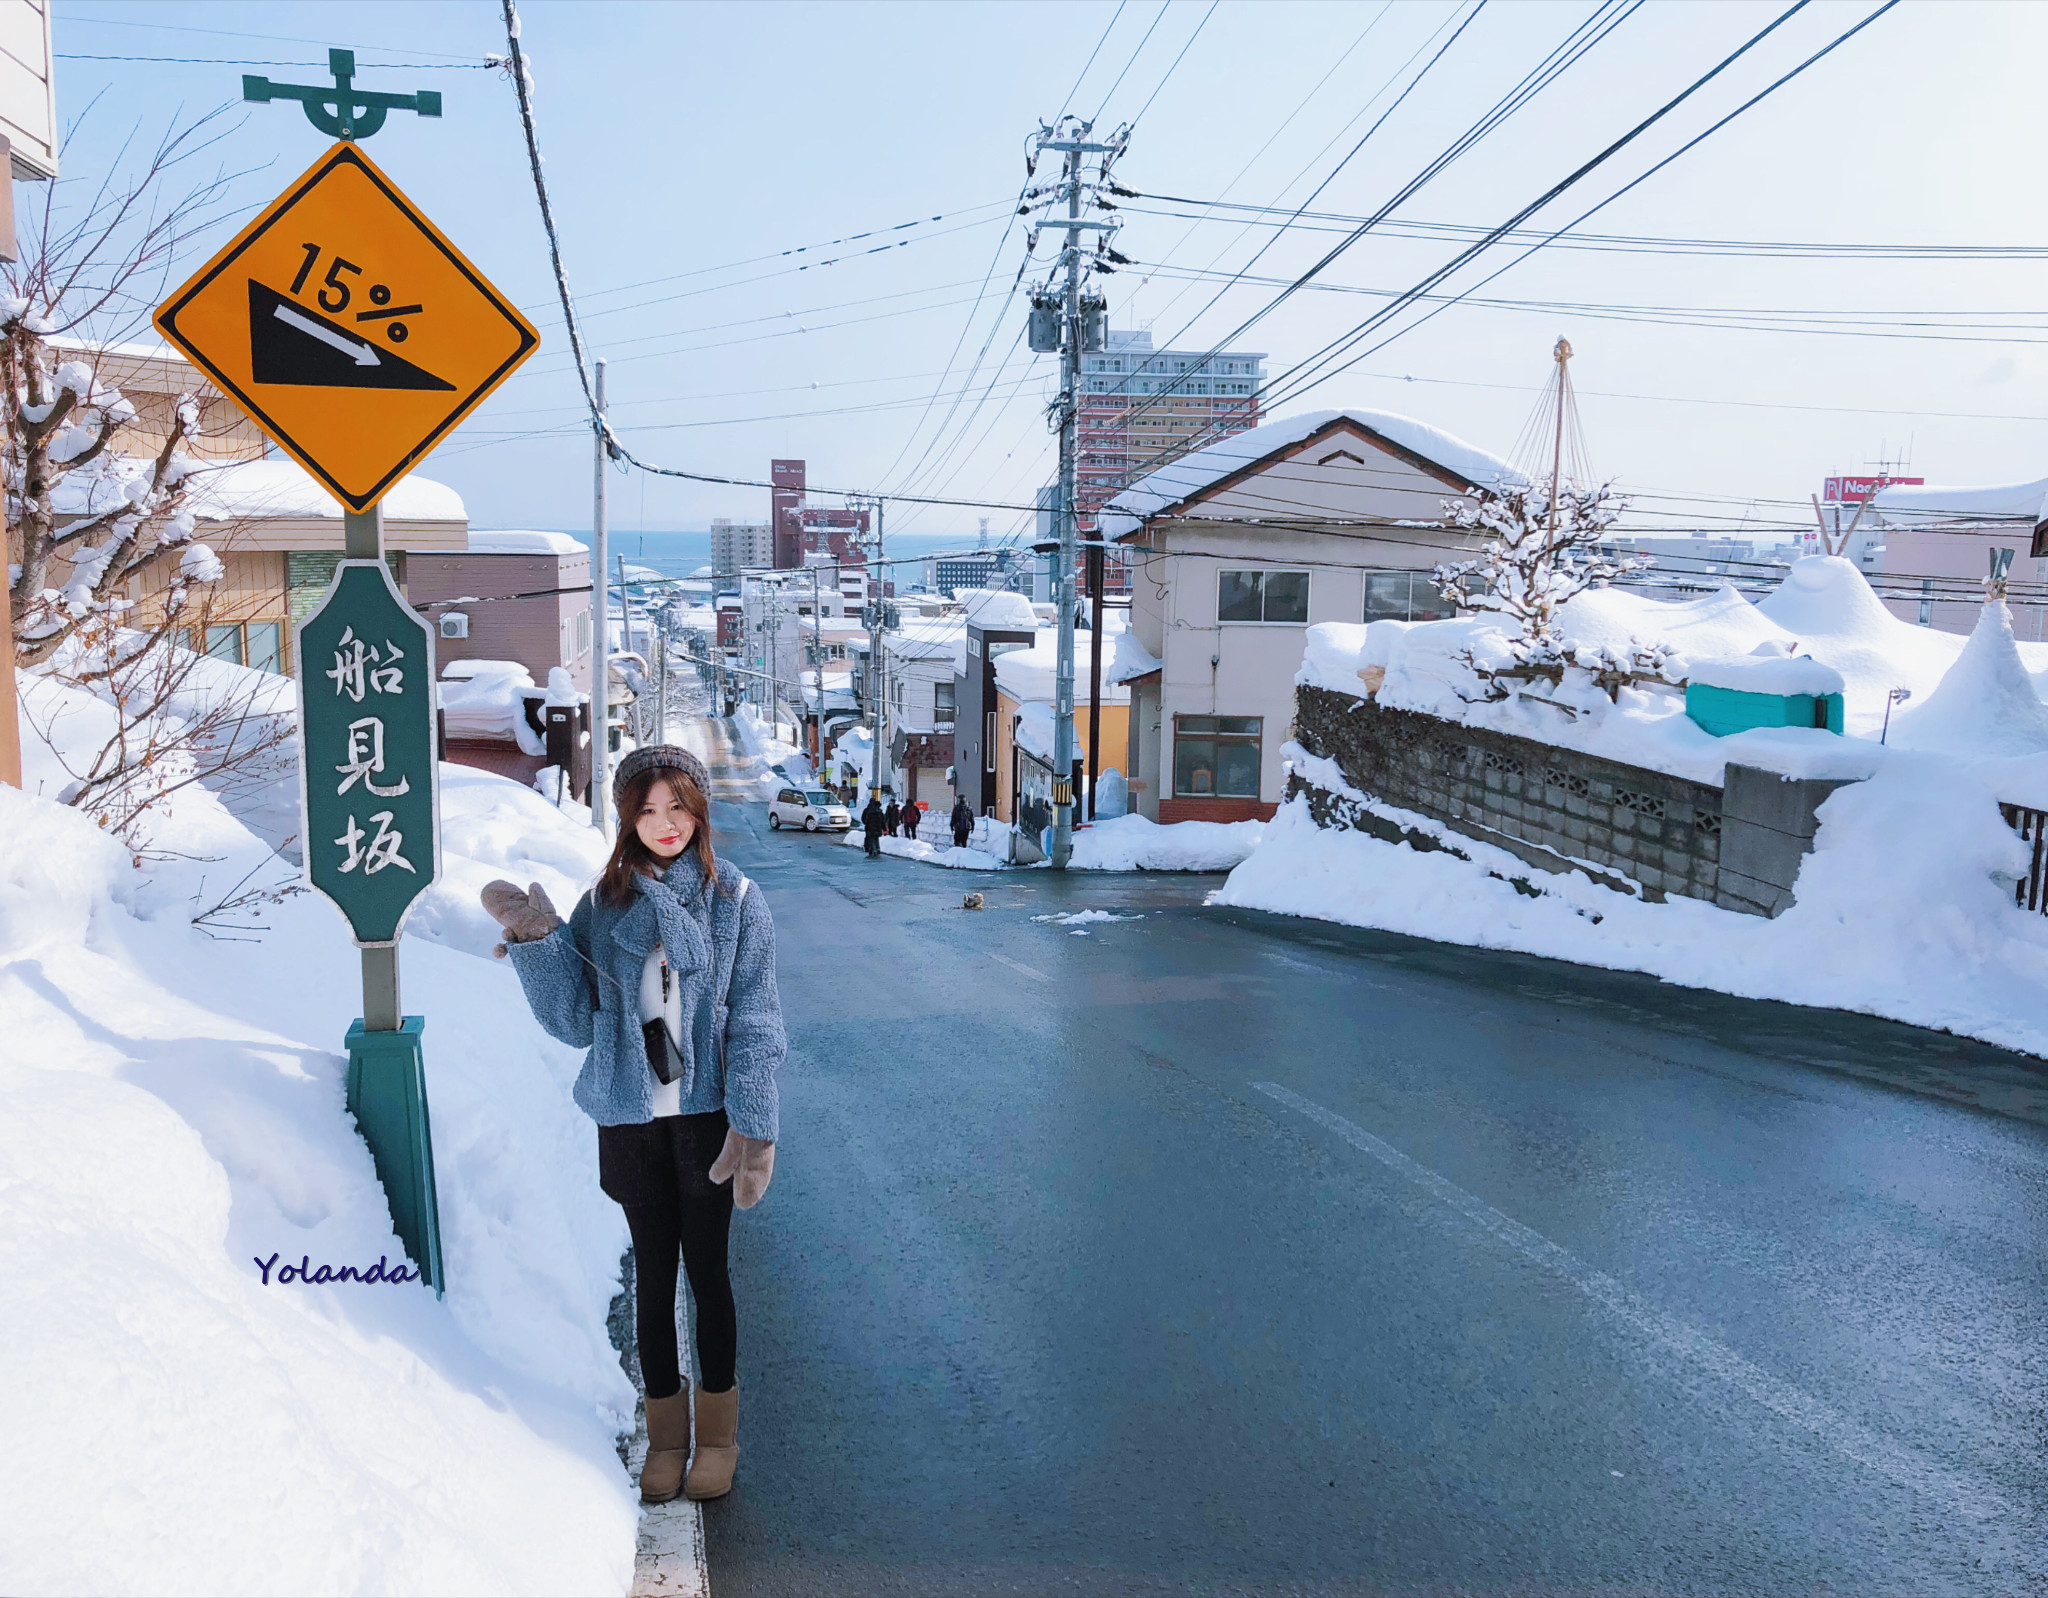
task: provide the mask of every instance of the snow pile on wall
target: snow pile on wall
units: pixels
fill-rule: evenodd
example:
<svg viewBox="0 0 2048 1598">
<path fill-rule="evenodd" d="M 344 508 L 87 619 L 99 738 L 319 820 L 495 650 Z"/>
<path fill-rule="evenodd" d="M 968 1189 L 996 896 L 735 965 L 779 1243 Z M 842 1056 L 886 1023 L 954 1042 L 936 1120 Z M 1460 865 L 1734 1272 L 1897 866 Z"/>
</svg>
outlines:
<svg viewBox="0 0 2048 1598">
<path fill-rule="evenodd" d="M 1528 738 L 1716 785 L 1730 760 L 1798 776 L 1862 776 L 1874 769 L 1882 754 L 1875 747 L 1891 687 L 1904 685 L 1920 696 L 1930 695 L 1965 648 L 1963 639 L 1903 623 L 1886 611 L 1854 564 L 1837 557 L 1809 557 L 1795 563 L 1778 590 L 1754 607 L 1729 587 L 1703 600 L 1676 605 L 1612 588 L 1582 593 L 1559 612 L 1566 643 L 1581 650 L 1603 648 L 1625 655 L 1633 643 L 1671 645 L 1681 677 L 1700 661 L 1702 680 L 1718 680 L 1731 657 L 1781 660 L 1764 675 L 1790 671 L 1802 682 L 1841 681 L 1848 739 L 1808 729 L 1774 729 L 1715 739 L 1685 716 L 1682 694 L 1650 688 L 1626 689 L 1611 703 L 1584 672 L 1569 669 L 1561 689 L 1545 683 L 1519 684 L 1506 700 L 1487 701 L 1470 662 L 1489 667 L 1508 662 L 1507 639 L 1489 617 L 1466 617 L 1427 623 L 1322 624 L 1309 628 L 1298 682 L 1356 696 L 1365 692 L 1356 672 L 1367 663 L 1386 666 L 1377 703 Z M 2048 679 L 2048 646 L 2020 644 L 2015 657 L 2037 683 Z M 1804 665 L 1781 658 L 1788 652 L 1813 658 Z"/>
<path fill-rule="evenodd" d="M 1268 824 L 1256 820 L 1225 823 L 1190 821 L 1161 825 L 1139 814 L 1100 820 L 1074 832 L 1070 869 L 1110 871 L 1225 871 L 1241 863 L 1257 845 Z"/>
<path fill-rule="evenodd" d="M 1888 742 L 1903 748 L 1940 752 L 1967 759 L 2018 757 L 2048 751 L 2048 706 L 2042 703 L 2019 655 L 2009 612 L 2003 603 L 1987 604 L 1956 662 L 1925 702 L 1907 707 L 1895 720 Z"/>
<path fill-rule="evenodd" d="M 82 814 L 0 787 L 0 1154 L 0 1318 L 8 1328 L 9 1378 L 0 1397 L 0 1481 L 13 1529 L 0 1544 L 0 1585 L 10 1591 L 624 1591 L 632 1577 L 637 1504 L 612 1442 L 632 1416 L 633 1394 L 605 1332 L 625 1234 L 620 1213 L 597 1189 L 591 1126 L 569 1098 L 579 1056 L 538 1031 L 508 967 L 409 936 L 402 952 L 407 1007 L 423 1014 L 448 1284 L 445 1302 L 419 1284 L 283 1283 L 283 1266 L 396 1266 L 404 1258 L 368 1156 L 344 1109 L 344 1032 L 360 1005 L 360 960 L 333 908 L 307 895 L 222 914 L 221 922 L 262 928 L 215 941 L 189 922 L 253 869 L 256 888 L 296 877 L 207 794 L 179 805 L 173 857 L 140 871 Z M 466 872 L 491 851 L 526 864 L 577 859 L 577 843 L 545 813 L 491 822 L 496 803 L 540 802 L 505 780 L 469 773 L 502 794 L 449 807 L 450 866 Z"/>
<path fill-rule="evenodd" d="M 2028 849 L 2002 820 L 1989 787 L 1945 761 L 1899 752 L 1869 780 L 1840 790 L 1822 805 L 1816 848 L 1800 872 L 1795 906 L 1773 922 L 1682 898 L 1657 906 L 1603 889 L 1578 872 L 1563 878 L 1535 872 L 1502 851 L 1459 838 L 1471 861 L 1390 844 L 1360 832 L 1320 829 L 1299 798 L 1283 806 L 1256 849 L 1209 901 L 1657 975 L 1679 985 L 1866 1013 L 1950 1031 L 2038 1054 L 2048 1054 L 2048 917 L 2015 909 L 2009 880 L 2026 870 Z M 1532 878 L 1545 896 L 1529 899 L 1504 878 Z"/>
</svg>

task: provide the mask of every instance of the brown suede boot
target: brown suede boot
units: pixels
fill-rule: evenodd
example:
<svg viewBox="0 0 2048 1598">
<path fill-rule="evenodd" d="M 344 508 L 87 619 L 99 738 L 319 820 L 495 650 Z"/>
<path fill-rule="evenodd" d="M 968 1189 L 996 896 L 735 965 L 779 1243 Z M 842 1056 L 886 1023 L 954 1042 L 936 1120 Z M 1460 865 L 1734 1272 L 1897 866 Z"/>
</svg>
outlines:
<svg viewBox="0 0 2048 1598">
<path fill-rule="evenodd" d="M 699 1389 L 696 1395 L 696 1453 L 688 1472 L 684 1495 L 693 1501 L 719 1498 L 730 1492 L 737 1463 L 737 1386 L 723 1393 L 712 1394 Z"/>
<path fill-rule="evenodd" d="M 678 1393 L 669 1397 L 645 1400 L 648 1446 L 640 1481 L 642 1502 L 652 1504 L 672 1501 L 682 1489 L 686 1462 L 691 1444 L 691 1390 L 687 1382 Z"/>
</svg>

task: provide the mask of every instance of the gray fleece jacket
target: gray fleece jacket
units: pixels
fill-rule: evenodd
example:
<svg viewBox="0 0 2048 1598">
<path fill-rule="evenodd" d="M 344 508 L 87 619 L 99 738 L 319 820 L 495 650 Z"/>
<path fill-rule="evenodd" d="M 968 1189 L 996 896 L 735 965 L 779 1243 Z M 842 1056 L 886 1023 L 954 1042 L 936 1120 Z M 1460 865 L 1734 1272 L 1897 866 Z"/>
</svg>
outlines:
<svg viewBox="0 0 2048 1598">
<path fill-rule="evenodd" d="M 680 1087 L 685 1112 L 724 1108 L 733 1128 L 746 1137 L 776 1140 L 779 1101 L 773 1073 L 787 1051 L 778 991 L 774 929 L 763 895 L 728 861 L 718 861 L 718 889 L 707 891 L 695 853 L 687 850 L 660 878 L 644 878 L 626 907 L 615 907 L 586 892 L 565 925 L 543 941 L 509 944 L 506 951 L 541 1027 L 565 1044 L 590 1050 L 572 1092 L 576 1103 L 601 1126 L 651 1121 L 653 1086 L 639 1014 L 640 980 L 647 956 L 659 943 L 681 982 L 682 1014 L 689 1032 Z"/>
</svg>

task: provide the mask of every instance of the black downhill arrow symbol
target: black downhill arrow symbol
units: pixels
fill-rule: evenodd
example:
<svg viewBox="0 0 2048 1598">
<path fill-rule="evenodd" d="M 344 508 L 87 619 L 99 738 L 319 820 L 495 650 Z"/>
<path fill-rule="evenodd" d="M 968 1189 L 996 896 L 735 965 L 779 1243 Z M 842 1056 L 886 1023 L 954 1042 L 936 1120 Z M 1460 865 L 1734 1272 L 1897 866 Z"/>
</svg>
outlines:
<svg viewBox="0 0 2048 1598">
<path fill-rule="evenodd" d="M 252 373 L 256 383 L 333 387 L 453 391 L 455 386 L 369 342 L 336 323 L 311 312 L 284 295 L 251 278 L 249 285 Z"/>
</svg>

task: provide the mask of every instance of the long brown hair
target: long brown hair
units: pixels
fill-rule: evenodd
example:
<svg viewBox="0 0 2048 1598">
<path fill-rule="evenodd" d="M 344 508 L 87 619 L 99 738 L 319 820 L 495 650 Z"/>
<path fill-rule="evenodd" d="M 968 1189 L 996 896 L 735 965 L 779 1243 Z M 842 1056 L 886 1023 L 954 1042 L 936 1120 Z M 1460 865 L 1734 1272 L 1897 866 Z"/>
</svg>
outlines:
<svg viewBox="0 0 2048 1598">
<path fill-rule="evenodd" d="M 646 847 L 637 833 L 637 819 L 657 781 L 664 782 L 696 823 L 688 850 L 695 852 L 707 883 L 717 884 L 717 871 L 712 842 L 708 797 L 683 771 L 670 767 L 655 767 L 636 774 L 627 784 L 617 809 L 617 840 L 598 881 L 598 894 L 616 907 L 628 903 L 642 875 L 660 876 L 667 864 Z"/>
</svg>

